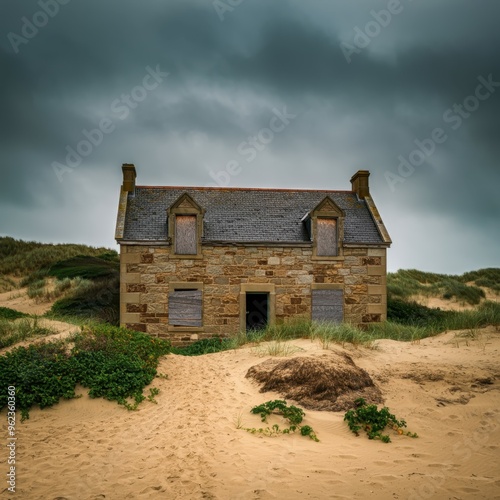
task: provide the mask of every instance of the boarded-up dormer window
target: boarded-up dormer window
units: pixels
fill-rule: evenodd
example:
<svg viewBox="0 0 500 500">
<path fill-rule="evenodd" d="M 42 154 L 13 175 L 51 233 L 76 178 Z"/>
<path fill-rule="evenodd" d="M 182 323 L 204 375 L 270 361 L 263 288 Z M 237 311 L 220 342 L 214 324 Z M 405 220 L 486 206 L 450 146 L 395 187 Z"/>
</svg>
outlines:
<svg viewBox="0 0 500 500">
<path fill-rule="evenodd" d="M 196 215 L 176 215 L 175 220 L 175 254 L 191 254 L 196 255 L 197 253 Z"/>
<path fill-rule="evenodd" d="M 197 289 L 177 289 L 169 294 L 168 310 L 169 316 L 169 325 L 174 326 L 185 326 L 202 327 L 202 291 Z"/>
<path fill-rule="evenodd" d="M 316 252 L 317 256 L 337 256 L 337 222 L 335 218 L 318 218 L 316 231 L 317 241 L 317 250 Z"/>
</svg>

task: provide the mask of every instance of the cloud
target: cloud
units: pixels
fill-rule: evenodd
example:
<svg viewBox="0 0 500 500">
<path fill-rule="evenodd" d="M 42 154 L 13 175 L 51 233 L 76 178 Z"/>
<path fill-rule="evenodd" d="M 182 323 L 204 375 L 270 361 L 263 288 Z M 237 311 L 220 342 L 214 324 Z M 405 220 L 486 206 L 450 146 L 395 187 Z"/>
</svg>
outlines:
<svg viewBox="0 0 500 500">
<path fill-rule="evenodd" d="M 480 75 L 500 82 L 500 35 L 496 26 L 500 5 L 492 0 L 481 2 L 481 8 L 464 0 L 423 3 L 400 0 L 403 10 L 348 63 L 339 44 L 352 41 L 356 28 L 363 30 L 375 13 L 387 8 L 387 1 L 334 2 L 289 0 L 281 2 L 245 1 L 227 12 L 222 23 L 210 0 L 177 0 L 167 3 L 156 0 L 145 3 L 89 0 L 61 5 L 58 13 L 15 53 L 7 35 L 21 32 L 24 17 L 30 20 L 41 7 L 38 2 L 12 2 L 0 22 L 0 105 L 3 113 L 0 123 L 0 211 L 10 215 L 0 221 L 0 231 L 21 237 L 112 244 L 121 162 L 136 162 L 139 184 L 206 185 L 233 160 L 239 162 L 242 173 L 231 177 L 230 185 L 348 189 L 350 176 L 359 168 L 370 168 L 372 192 L 395 242 L 388 267 L 414 267 L 451 272 L 495 264 L 490 248 L 498 248 L 500 235 L 495 225 L 500 209 L 497 129 L 500 115 L 500 87 L 455 129 L 443 119 L 445 113 L 474 93 Z M 68 147 L 73 148 L 106 117 L 116 125 L 78 166 L 58 179 L 51 165 L 65 162 Z M 391 188 L 384 175 L 388 172 L 398 174 L 399 156 L 406 157 L 439 126 L 448 136 L 408 177 Z M 237 148 L 268 125 L 273 108 L 286 109 L 297 117 L 250 161 Z M 140 85 L 148 68 L 158 66 L 170 75 L 121 120 L 111 104 Z"/>
</svg>

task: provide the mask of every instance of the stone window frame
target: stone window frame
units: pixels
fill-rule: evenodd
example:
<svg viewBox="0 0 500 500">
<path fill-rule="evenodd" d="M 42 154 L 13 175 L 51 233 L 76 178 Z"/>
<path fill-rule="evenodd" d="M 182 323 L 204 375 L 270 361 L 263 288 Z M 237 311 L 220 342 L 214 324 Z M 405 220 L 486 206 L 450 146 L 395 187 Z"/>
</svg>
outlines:
<svg viewBox="0 0 500 500">
<path fill-rule="evenodd" d="M 181 282 L 169 282 L 168 294 L 172 293 L 176 290 L 196 289 L 202 291 L 202 325 L 205 325 L 204 318 L 204 282 L 189 282 L 183 281 Z M 204 332 L 204 326 L 199 327 L 193 326 L 176 326 L 168 324 L 168 332 Z M 167 301 L 167 312 L 169 305 Z"/>
<path fill-rule="evenodd" d="M 335 203 L 328 195 L 308 214 L 312 244 L 312 260 L 319 261 L 344 261 L 344 255 L 343 244 L 344 236 L 344 226 L 345 214 L 343 210 L 335 204 Z M 337 255 L 333 256 L 325 256 L 317 254 L 317 220 L 321 218 L 336 220 Z"/>
<path fill-rule="evenodd" d="M 275 283 L 242 283 L 240 286 L 240 332 L 246 332 L 246 296 L 247 292 L 267 293 L 269 294 L 268 309 L 268 325 L 274 325 L 276 321 L 276 300 Z"/>
<path fill-rule="evenodd" d="M 343 295 L 343 306 L 342 311 L 343 315 L 342 322 L 345 322 L 346 313 L 345 308 L 345 285 L 336 283 L 312 283 L 311 286 L 311 300 L 310 317 L 311 323 L 313 320 L 312 315 L 313 311 L 312 302 L 312 290 L 341 290 Z"/>
<path fill-rule="evenodd" d="M 168 239 L 171 249 L 170 253 L 172 258 L 181 259 L 203 259 L 201 241 L 203 233 L 203 221 L 205 210 L 196 203 L 188 193 L 184 193 L 167 209 L 168 231 Z M 178 215 L 189 215 L 196 216 L 196 242 L 197 250 L 196 254 L 179 254 L 175 252 L 175 232 L 176 216 Z"/>
</svg>

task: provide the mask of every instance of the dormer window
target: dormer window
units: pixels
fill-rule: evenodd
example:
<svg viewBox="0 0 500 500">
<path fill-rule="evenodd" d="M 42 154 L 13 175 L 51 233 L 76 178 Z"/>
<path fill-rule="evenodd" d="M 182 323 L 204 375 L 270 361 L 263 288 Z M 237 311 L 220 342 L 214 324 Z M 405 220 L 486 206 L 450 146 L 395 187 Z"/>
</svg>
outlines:
<svg viewBox="0 0 500 500">
<path fill-rule="evenodd" d="M 201 242 L 203 223 L 204 210 L 197 204 L 189 194 L 183 193 L 169 208 L 167 212 L 168 220 L 168 233 L 171 244 L 173 256 L 181 258 L 201 258 Z"/>
<path fill-rule="evenodd" d="M 313 246 L 313 254 L 312 258 L 318 260 L 343 260 L 343 249 L 342 245 L 343 239 L 343 226 L 345 215 L 343 211 L 328 195 L 310 212 L 302 219 L 309 233 Z"/>
</svg>

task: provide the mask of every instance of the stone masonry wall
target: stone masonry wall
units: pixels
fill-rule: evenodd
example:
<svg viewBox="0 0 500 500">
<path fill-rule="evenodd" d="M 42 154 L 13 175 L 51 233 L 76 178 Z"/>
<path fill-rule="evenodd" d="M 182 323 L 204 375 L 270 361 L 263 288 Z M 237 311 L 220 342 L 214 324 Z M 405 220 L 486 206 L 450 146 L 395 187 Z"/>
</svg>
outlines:
<svg viewBox="0 0 500 500">
<path fill-rule="evenodd" d="M 277 322 L 300 316 L 311 319 L 311 284 L 316 283 L 331 283 L 344 285 L 344 320 L 359 325 L 386 320 L 386 248 L 344 248 L 344 261 L 312 261 L 312 250 L 306 247 L 214 246 L 203 246 L 203 259 L 181 259 L 171 256 L 170 247 L 129 245 L 121 245 L 120 319 L 122 325 L 157 336 L 170 338 L 174 344 L 188 343 L 199 338 L 205 338 L 217 335 L 226 336 L 238 332 L 240 327 L 240 285 L 244 283 L 273 283 L 275 287 L 275 310 Z M 169 331 L 168 320 L 168 304 L 169 282 L 203 282 L 203 330 L 192 332 L 183 330 Z"/>
</svg>

